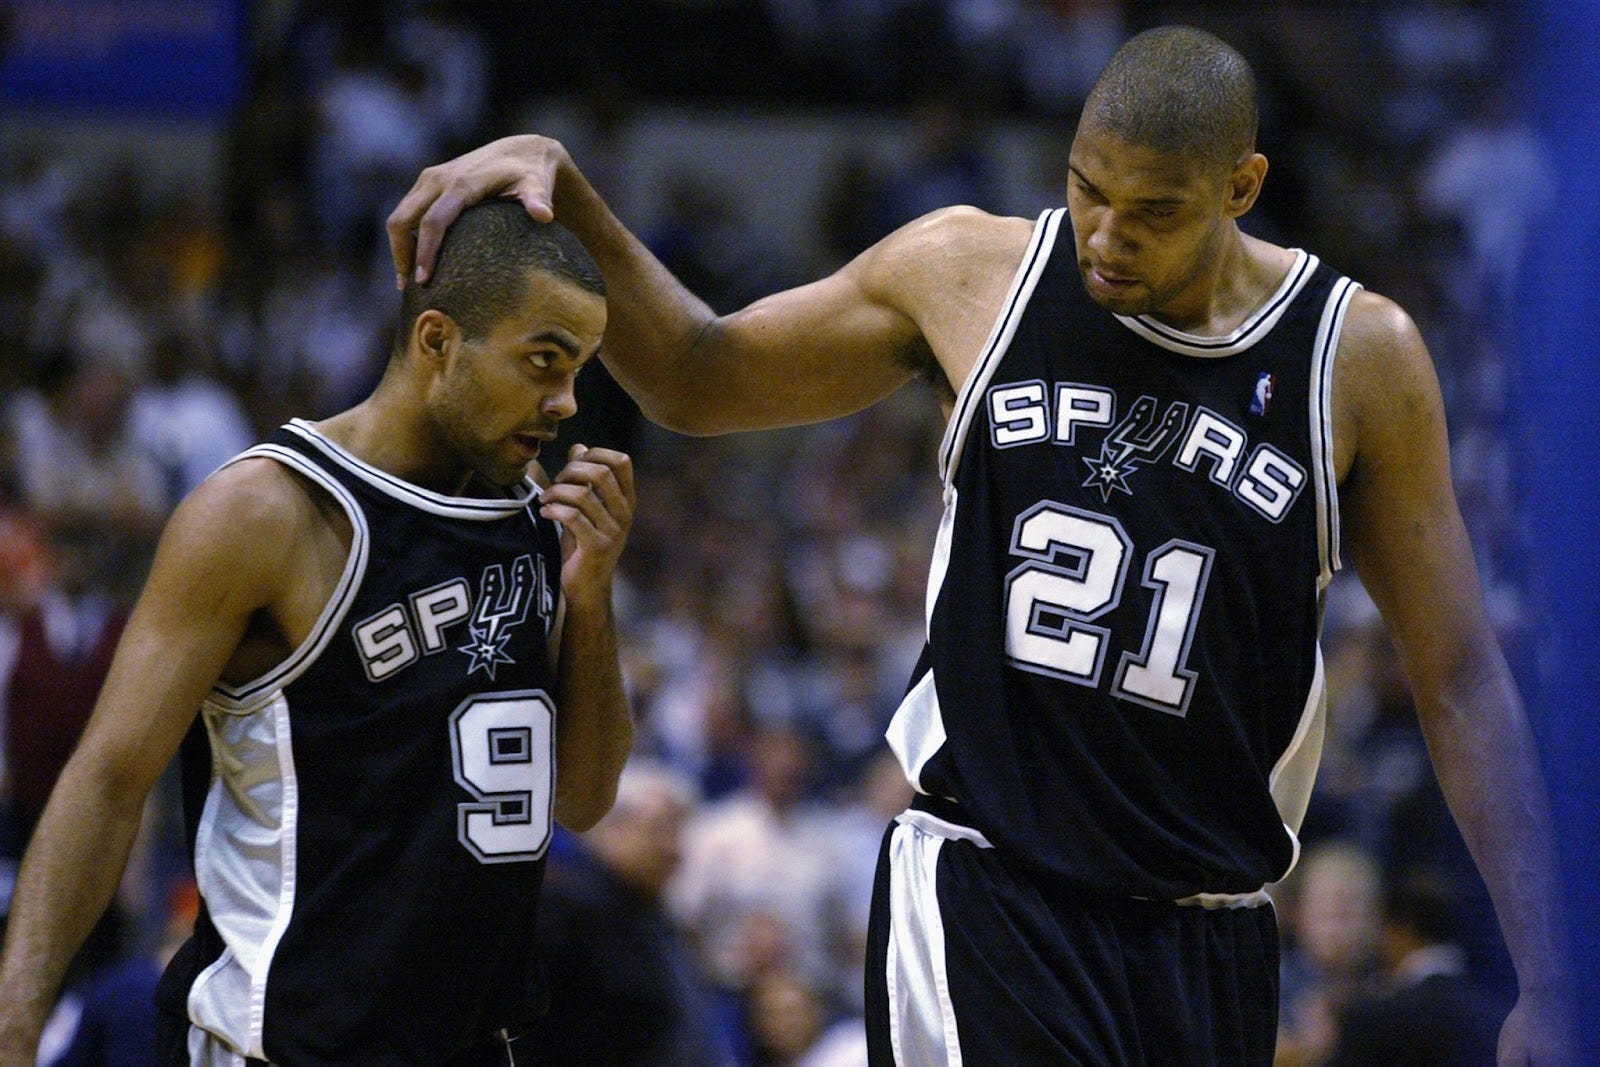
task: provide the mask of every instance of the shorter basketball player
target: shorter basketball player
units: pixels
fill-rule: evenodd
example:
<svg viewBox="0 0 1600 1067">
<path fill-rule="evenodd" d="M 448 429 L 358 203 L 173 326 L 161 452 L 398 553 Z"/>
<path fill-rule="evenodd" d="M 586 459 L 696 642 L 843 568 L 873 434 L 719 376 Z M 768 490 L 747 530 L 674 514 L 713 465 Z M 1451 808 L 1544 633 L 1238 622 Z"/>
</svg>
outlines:
<svg viewBox="0 0 1600 1067">
<path fill-rule="evenodd" d="M 406 289 L 394 349 L 380 385 L 360 405 L 319 423 L 295 420 L 212 475 L 172 515 L 88 729 L 54 792 L 20 872 L 0 976 L 0 1064 L 30 1064 L 65 966 L 115 890 L 150 787 L 181 745 L 186 812 L 202 905 L 195 932 L 162 979 L 163 1062 L 203 1064 L 511 1063 L 511 1040 L 539 1010 L 534 923 L 553 820 L 582 831 L 608 811 L 633 733 L 617 660 L 610 587 L 635 507 L 630 459 L 617 452 L 577 446 L 552 484 L 536 460 L 574 406 L 574 376 L 599 347 L 607 316 L 603 279 L 583 246 L 560 226 L 532 221 L 518 204 L 488 204 L 466 211 L 449 231 L 433 281 Z"/>
</svg>

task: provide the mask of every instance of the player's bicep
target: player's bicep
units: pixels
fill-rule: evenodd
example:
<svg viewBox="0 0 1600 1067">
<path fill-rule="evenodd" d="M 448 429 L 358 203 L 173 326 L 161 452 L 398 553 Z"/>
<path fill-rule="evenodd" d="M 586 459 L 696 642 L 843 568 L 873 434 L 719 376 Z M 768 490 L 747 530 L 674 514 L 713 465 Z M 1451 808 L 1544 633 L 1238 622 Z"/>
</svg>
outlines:
<svg viewBox="0 0 1600 1067">
<path fill-rule="evenodd" d="M 198 488 L 174 513 L 162 534 L 148 578 L 128 622 L 80 746 L 80 753 L 134 794 L 147 790 L 172 756 L 202 702 L 238 646 L 253 613 L 266 605 L 285 559 L 283 530 L 266 537 L 258 524 L 240 520 L 238 478 Z"/>
<path fill-rule="evenodd" d="M 713 321 L 697 344 L 697 363 L 709 374 L 724 381 L 725 388 L 707 390 L 706 403 L 716 414 L 708 433 L 816 422 L 856 412 L 892 393 L 912 377 L 916 369 L 905 354 L 917 350 L 920 336 L 916 323 L 870 286 L 871 262 L 859 259 L 827 278 L 760 299 L 743 310 Z"/>
<path fill-rule="evenodd" d="M 1340 492 L 1346 541 L 1358 574 L 1388 623 L 1415 687 L 1434 693 L 1456 676 L 1463 660 L 1492 641 L 1471 548 L 1452 485 L 1444 406 L 1432 362 L 1413 323 L 1390 303 L 1382 301 L 1372 308 L 1355 341 L 1364 348 L 1350 385 L 1357 390 L 1357 443 L 1353 467 Z"/>
</svg>

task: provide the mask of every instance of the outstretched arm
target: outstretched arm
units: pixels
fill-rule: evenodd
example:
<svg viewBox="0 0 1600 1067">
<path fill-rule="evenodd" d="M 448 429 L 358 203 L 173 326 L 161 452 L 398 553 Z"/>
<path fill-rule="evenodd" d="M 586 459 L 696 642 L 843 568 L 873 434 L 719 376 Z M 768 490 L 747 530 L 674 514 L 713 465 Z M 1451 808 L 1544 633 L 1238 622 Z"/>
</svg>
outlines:
<svg viewBox="0 0 1600 1067">
<path fill-rule="evenodd" d="M 929 350 L 958 388 L 1028 239 L 1030 224 L 960 209 L 935 213 L 890 235 L 827 278 L 759 300 L 745 309 L 720 317 L 689 291 L 614 217 L 558 142 L 532 135 L 502 139 L 423 173 L 389 218 L 388 228 L 398 276 L 427 275 L 449 222 L 466 206 L 488 197 L 516 197 L 539 220 L 556 219 L 576 234 L 595 258 L 608 283 L 608 322 L 601 357 L 650 418 L 682 433 L 705 434 L 814 422 L 858 411 L 909 381 Z"/>
<path fill-rule="evenodd" d="M 1502 1030 L 1501 1064 L 1568 1063 L 1559 894 L 1547 802 L 1531 733 L 1512 677 L 1487 619 L 1475 564 L 1452 487 L 1443 404 L 1430 358 L 1415 325 L 1394 303 L 1364 292 L 1353 302 L 1339 350 L 1336 384 L 1338 431 L 1354 443 L 1354 458 L 1339 495 L 1344 525 L 1357 571 L 1386 620 L 1409 678 L 1439 783 L 1488 888 L 1519 978 L 1520 1000 Z"/>
<path fill-rule="evenodd" d="M 631 461 L 624 453 L 575 445 L 565 468 L 543 495 L 540 512 L 563 526 L 562 612 L 556 626 L 556 817 L 567 829 L 582 832 L 597 823 L 613 805 L 619 777 L 632 747 L 633 723 L 621 676 L 612 596 L 613 576 L 634 514 L 635 494 Z"/>
<path fill-rule="evenodd" d="M 291 531 L 272 526 L 271 537 L 241 535 L 241 530 L 262 530 L 262 500 L 234 467 L 198 490 L 173 515 L 162 537 L 147 584 L 129 622 L 83 738 L 57 783 L 24 859 L 15 889 L 0 972 L 0 1064 L 32 1063 L 41 1030 L 70 961 L 114 894 L 133 843 L 147 793 L 172 757 L 207 692 L 231 656 L 252 613 L 263 604 L 283 562 L 281 545 L 292 543 Z"/>
</svg>

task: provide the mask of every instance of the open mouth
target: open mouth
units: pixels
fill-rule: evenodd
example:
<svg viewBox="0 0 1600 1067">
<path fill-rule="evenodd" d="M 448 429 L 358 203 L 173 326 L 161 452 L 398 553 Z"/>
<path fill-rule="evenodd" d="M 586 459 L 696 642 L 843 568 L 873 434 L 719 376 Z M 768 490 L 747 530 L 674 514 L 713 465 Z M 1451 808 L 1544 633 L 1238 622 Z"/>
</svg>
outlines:
<svg viewBox="0 0 1600 1067">
<path fill-rule="evenodd" d="M 1138 280 L 1132 277 L 1109 271 L 1102 267 L 1091 267 L 1090 274 L 1095 281 L 1102 286 L 1113 289 L 1124 289 L 1137 284 Z"/>
</svg>

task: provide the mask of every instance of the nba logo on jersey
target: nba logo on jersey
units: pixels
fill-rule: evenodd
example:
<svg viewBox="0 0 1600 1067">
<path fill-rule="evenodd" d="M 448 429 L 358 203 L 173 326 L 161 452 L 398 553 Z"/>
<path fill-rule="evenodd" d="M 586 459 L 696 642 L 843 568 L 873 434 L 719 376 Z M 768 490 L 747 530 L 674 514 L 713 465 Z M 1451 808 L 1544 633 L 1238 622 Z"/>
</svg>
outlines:
<svg viewBox="0 0 1600 1067">
<path fill-rule="evenodd" d="M 542 620 L 547 634 L 553 615 L 555 598 L 542 560 L 523 553 L 508 565 L 496 561 L 481 571 L 476 599 L 467 578 L 457 578 L 416 592 L 353 626 L 352 634 L 369 681 L 383 681 L 423 657 L 450 647 L 444 631 L 467 622 L 467 639 L 457 649 L 469 657 L 467 675 L 482 670 L 492 681 L 499 665 L 517 662 L 507 649 L 516 628 L 524 623 L 531 607 Z"/>
<path fill-rule="evenodd" d="M 1249 409 L 1250 413 L 1259 416 L 1263 416 L 1267 414 L 1273 395 L 1275 384 L 1275 377 L 1272 373 L 1263 371 L 1258 375 Z"/>
</svg>

